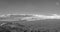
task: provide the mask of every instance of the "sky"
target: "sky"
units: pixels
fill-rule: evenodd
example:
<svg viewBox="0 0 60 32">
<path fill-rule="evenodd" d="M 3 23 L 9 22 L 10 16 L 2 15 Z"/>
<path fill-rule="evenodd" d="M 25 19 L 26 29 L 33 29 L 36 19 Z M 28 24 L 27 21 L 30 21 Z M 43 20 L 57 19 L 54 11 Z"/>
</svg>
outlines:
<svg viewBox="0 0 60 32">
<path fill-rule="evenodd" d="M 8 13 L 14 14 L 12 13 L 16 14 L 14 13 L 21 14 L 42 14 L 46 15 L 55 14 L 60 14 L 60 0 L 0 0 L 0 14 L 10 14 Z"/>
</svg>

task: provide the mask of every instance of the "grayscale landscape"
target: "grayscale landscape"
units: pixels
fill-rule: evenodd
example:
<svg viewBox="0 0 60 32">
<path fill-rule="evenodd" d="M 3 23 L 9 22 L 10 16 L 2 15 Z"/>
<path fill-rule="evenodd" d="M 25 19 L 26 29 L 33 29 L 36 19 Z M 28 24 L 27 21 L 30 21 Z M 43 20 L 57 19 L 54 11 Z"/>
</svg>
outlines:
<svg viewBox="0 0 60 32">
<path fill-rule="evenodd" d="M 0 32 L 60 32 L 60 0 L 0 0 Z M 55 19 L 43 19 L 43 17 L 41 18 L 40 17 L 37 18 L 38 17 L 34 18 L 35 16 L 32 16 L 32 15 L 6 15 L 6 14 L 35 14 L 36 15 L 37 14 L 37 15 L 47 15 L 47 16 L 50 16 L 54 14 L 57 14 L 53 16 L 57 16 L 58 15 L 59 17 L 58 17 L 59 19 L 56 19 L 56 18 Z M 28 18 L 28 17 L 31 17 L 31 18 Z M 51 18 L 54 18 L 54 17 L 51 17 Z M 50 18 L 50 17 L 47 17 Z M 5 15 L 5 16 L 4 15 Z M 6 16 L 6 17 L 5 17 Z M 33 17 L 33 18 L 32 17 Z M 45 17 L 46 18 L 46 17 Z M 38 20 L 37 20 L 38 19 Z M 30 21 L 31 20 L 31 21 Z"/>
</svg>

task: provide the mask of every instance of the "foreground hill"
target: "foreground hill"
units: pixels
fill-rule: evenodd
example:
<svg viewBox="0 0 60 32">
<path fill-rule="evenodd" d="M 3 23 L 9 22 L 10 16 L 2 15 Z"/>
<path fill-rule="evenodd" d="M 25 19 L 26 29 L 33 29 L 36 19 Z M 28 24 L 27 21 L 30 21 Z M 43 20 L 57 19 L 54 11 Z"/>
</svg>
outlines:
<svg viewBox="0 0 60 32">
<path fill-rule="evenodd" d="M 32 32 L 33 31 L 33 32 L 35 31 L 38 32 L 39 31 L 39 32 L 60 32 L 60 20 L 56 20 L 56 19 L 50 20 L 49 18 L 48 20 L 39 20 L 39 21 L 26 21 L 24 20 L 24 21 L 0 21 L 0 23 L 6 23 L 6 25 L 3 25 L 3 27 L 6 26 L 7 27 L 12 25 L 16 25 L 14 26 L 15 28 L 23 29 L 23 32 L 26 31 L 27 28 L 27 32 L 29 31 L 29 32 Z M 23 25 L 24 29 L 22 28 Z M 15 27 L 15 26 L 18 26 L 18 27 Z M 22 32 L 19 30 L 20 32 Z M 21 25 L 19 26 L 19 25 Z M 13 29 L 11 28 L 11 29 Z M 28 29 L 30 29 L 28 30 Z M 10 24 L 9 23 L 10 23 Z M 6 25 L 7 25 L 7 26 Z M 10 28 L 9 28 L 10 29 Z M 25 30 L 24 29 L 25 29 Z"/>
</svg>

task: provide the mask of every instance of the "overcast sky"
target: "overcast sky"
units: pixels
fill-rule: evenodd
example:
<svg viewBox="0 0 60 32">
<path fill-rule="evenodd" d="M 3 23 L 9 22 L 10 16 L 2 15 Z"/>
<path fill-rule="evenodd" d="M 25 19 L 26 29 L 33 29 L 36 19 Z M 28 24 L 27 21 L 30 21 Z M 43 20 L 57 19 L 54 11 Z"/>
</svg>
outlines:
<svg viewBox="0 0 60 32">
<path fill-rule="evenodd" d="M 13 13 L 23 13 L 36 14 L 53 14 L 54 13 L 59 14 L 60 12 L 60 0 L 0 0 L 0 14 Z"/>
</svg>

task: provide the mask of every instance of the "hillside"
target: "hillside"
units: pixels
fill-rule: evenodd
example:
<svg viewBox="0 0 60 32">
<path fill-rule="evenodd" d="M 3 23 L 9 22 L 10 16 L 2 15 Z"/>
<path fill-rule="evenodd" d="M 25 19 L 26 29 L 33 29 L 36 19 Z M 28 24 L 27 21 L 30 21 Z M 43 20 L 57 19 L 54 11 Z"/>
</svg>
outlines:
<svg viewBox="0 0 60 32">
<path fill-rule="evenodd" d="M 2 32 L 3 30 L 3 32 L 7 31 L 12 32 L 60 32 L 60 19 L 51 19 L 41 20 L 29 21 L 23 20 L 13 21 L 9 21 L 11 18 L 12 19 L 14 19 L 16 17 L 18 17 L 13 15 L 15 17 L 12 18 L 10 15 L 10 19 L 8 17 L 5 19 L 9 19 L 9 20 L 7 21 L 0 21 L 0 25 L 1 23 L 0 28 L 0 32 Z M 20 18 L 20 15 L 19 16 Z M 4 18 L 3 17 L 3 19 L 4 19 Z"/>
</svg>

